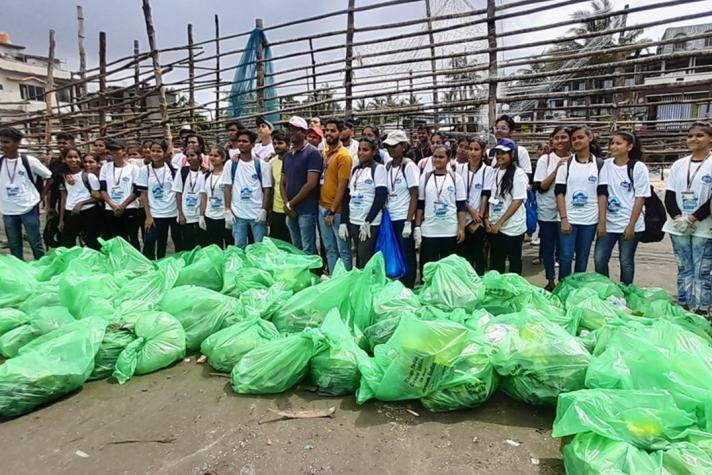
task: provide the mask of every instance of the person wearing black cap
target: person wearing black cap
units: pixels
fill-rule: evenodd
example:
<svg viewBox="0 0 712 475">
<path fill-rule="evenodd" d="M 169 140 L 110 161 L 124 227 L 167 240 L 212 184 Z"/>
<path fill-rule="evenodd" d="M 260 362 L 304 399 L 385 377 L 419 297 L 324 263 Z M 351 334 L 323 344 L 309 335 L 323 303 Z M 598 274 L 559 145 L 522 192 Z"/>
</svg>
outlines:
<svg viewBox="0 0 712 475">
<path fill-rule="evenodd" d="M 101 168 L 99 180 L 102 197 L 105 203 L 104 239 L 108 239 L 119 236 L 125 239 L 137 249 L 141 249 L 138 237 L 138 231 L 141 224 L 139 210 L 138 194 L 135 189 L 139 169 L 126 161 L 125 144 L 119 140 L 108 140 L 107 147 L 112 157 L 112 161 L 108 162 Z"/>
<path fill-rule="evenodd" d="M 270 122 L 260 116 L 256 121 L 257 125 L 257 130 L 258 140 L 253 149 L 253 158 L 259 159 L 268 162 L 275 153 L 274 147 L 272 143 L 272 136 L 273 126 Z"/>
</svg>

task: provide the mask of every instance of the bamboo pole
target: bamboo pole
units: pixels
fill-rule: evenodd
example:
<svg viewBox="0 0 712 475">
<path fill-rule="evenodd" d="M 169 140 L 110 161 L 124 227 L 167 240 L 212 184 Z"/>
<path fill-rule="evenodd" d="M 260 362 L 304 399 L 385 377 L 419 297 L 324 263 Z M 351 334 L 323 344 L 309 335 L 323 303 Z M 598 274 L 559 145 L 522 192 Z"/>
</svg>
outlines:
<svg viewBox="0 0 712 475">
<path fill-rule="evenodd" d="M 313 42 L 312 38 L 309 38 L 309 49 L 311 58 L 312 72 L 312 76 L 313 82 L 312 87 L 314 95 L 313 100 L 317 99 L 316 93 L 317 89 L 317 81 L 316 64 L 314 50 Z"/>
<path fill-rule="evenodd" d="M 45 134 L 44 141 L 47 153 L 49 155 L 52 132 L 52 119 L 51 112 L 53 99 L 56 95 L 52 92 L 54 81 L 54 73 L 55 51 L 56 42 L 55 41 L 55 30 L 51 29 L 49 32 L 49 50 L 47 67 L 46 86 L 50 92 L 44 93 L 47 112 L 47 118 L 45 128 Z"/>
<path fill-rule="evenodd" d="M 264 54 L 262 38 L 261 36 L 263 28 L 263 20 L 258 17 L 255 21 L 255 27 L 260 33 L 260 37 L 257 45 L 256 56 L 256 80 L 257 112 L 261 114 L 265 112 L 265 96 L 264 98 L 265 90 L 265 77 Z"/>
<path fill-rule="evenodd" d="M 488 129 L 494 127 L 497 114 L 496 106 L 497 104 L 497 88 L 498 84 L 494 79 L 498 76 L 497 61 L 497 54 L 494 50 L 497 46 L 497 37 L 495 15 L 496 7 L 495 0 L 487 0 L 487 19 L 488 45 L 491 51 L 489 54 L 489 75 L 488 106 Z"/>
<path fill-rule="evenodd" d="M 438 92 L 437 87 L 438 85 L 437 76 L 435 44 L 433 29 L 433 25 L 431 20 L 432 14 L 431 9 L 430 0 L 424 0 L 425 2 L 428 36 L 429 40 L 431 69 L 432 73 L 432 81 L 433 85 L 432 94 L 433 99 L 432 101 L 434 113 L 433 117 L 435 126 L 434 127 L 436 132 L 438 129 L 438 117 L 439 113 L 438 108 Z"/>
<path fill-rule="evenodd" d="M 99 34 L 99 63 L 100 67 L 99 86 L 99 96 L 100 100 L 99 103 L 101 108 L 99 111 L 99 133 L 101 137 L 105 136 L 107 131 L 106 110 L 108 104 L 106 80 L 106 33 L 102 31 Z"/>
<path fill-rule="evenodd" d="M 78 40 L 79 62 L 79 75 L 81 83 L 79 86 L 79 97 L 84 97 L 87 95 L 86 76 L 86 69 L 87 67 L 86 62 L 85 39 L 85 34 L 83 10 L 82 6 L 76 6 L 78 27 Z"/>
<path fill-rule="evenodd" d="M 144 18 L 145 22 L 149 46 L 153 66 L 155 82 L 159 92 L 159 106 L 161 117 L 161 123 L 163 127 L 164 138 L 170 147 L 172 143 L 172 137 L 170 124 L 168 120 L 167 106 L 165 90 L 163 84 L 162 75 L 159 58 L 159 54 L 156 47 L 155 31 L 153 25 L 150 0 L 142 0 Z"/>
<path fill-rule="evenodd" d="M 353 59 L 353 48 L 354 28 L 355 14 L 354 16 L 355 0 L 348 0 L 347 19 L 346 45 L 345 66 L 344 71 L 345 77 L 344 82 L 344 86 L 346 98 L 345 103 L 345 120 L 352 120 L 353 104 L 351 97 L 353 93 L 353 69 L 352 65 Z"/>
<path fill-rule="evenodd" d="M 188 49 L 189 73 L 188 72 L 189 92 L 189 104 L 191 108 L 189 112 L 189 117 L 191 128 L 192 130 L 194 123 L 194 109 L 191 107 L 195 105 L 195 93 L 194 89 L 195 71 L 193 41 L 193 24 L 187 24 Z"/>
<path fill-rule="evenodd" d="M 215 48 L 216 53 L 215 58 L 215 106 L 214 119 L 215 121 L 219 120 L 220 112 L 220 37 L 220 23 L 218 14 L 214 14 Z M 216 133 L 215 140 L 218 140 L 218 135 Z"/>
<path fill-rule="evenodd" d="M 139 89 L 140 77 L 140 64 L 138 60 L 139 55 L 140 51 L 140 45 L 138 40 L 134 40 L 133 43 L 134 61 L 135 59 L 134 70 L 134 89 L 133 96 L 131 104 L 132 113 L 135 118 L 135 122 L 138 126 L 139 122 L 138 111 L 141 107 L 140 108 L 141 104 L 139 104 L 137 98 L 140 93 Z M 140 142 L 141 136 L 141 129 L 136 133 Z"/>
</svg>

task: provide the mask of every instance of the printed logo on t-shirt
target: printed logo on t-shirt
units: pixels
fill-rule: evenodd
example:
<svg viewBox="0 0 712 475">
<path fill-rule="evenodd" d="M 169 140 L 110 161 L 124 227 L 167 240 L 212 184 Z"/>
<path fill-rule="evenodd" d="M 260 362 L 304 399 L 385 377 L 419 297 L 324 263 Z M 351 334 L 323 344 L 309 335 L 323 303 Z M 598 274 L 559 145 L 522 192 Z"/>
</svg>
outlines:
<svg viewBox="0 0 712 475">
<path fill-rule="evenodd" d="M 351 197 L 351 203 L 354 207 L 358 208 L 362 208 L 364 205 L 364 195 L 362 194 L 357 194 Z"/>
<path fill-rule="evenodd" d="M 589 197 L 587 193 L 582 191 L 577 191 L 572 194 L 572 205 L 575 207 L 585 207 L 588 201 Z"/>
<path fill-rule="evenodd" d="M 402 181 L 401 178 L 396 178 L 394 181 L 395 184 L 399 184 L 403 182 Z"/>
<path fill-rule="evenodd" d="M 627 191 L 632 191 L 632 183 L 631 183 L 627 181 L 622 181 L 619 185 L 622 190 Z"/>
<path fill-rule="evenodd" d="M 249 187 L 242 187 L 240 191 L 240 199 L 243 201 L 247 201 L 251 200 L 252 196 L 252 189 Z"/>
<path fill-rule="evenodd" d="M 701 177 L 701 179 L 702 183 L 708 186 L 712 185 L 712 176 L 708 175 L 705 175 Z"/>
<path fill-rule="evenodd" d="M 17 173 L 20 176 L 25 176 L 25 171 L 23 170 L 18 170 Z"/>
<path fill-rule="evenodd" d="M 588 179 L 589 183 L 596 183 L 598 179 L 598 177 L 596 176 L 589 176 Z"/>
<path fill-rule="evenodd" d="M 607 208 L 609 213 L 614 214 L 618 214 L 620 211 L 621 205 L 621 201 L 614 197 L 609 199 Z"/>
<path fill-rule="evenodd" d="M 211 209 L 219 209 L 223 207 L 223 201 L 221 197 L 219 196 L 212 196 L 210 199 L 210 205 Z"/>
<path fill-rule="evenodd" d="M 259 179 L 258 178 L 258 176 L 256 173 L 252 175 L 252 179 L 255 180 Z"/>
<path fill-rule="evenodd" d="M 121 181 L 124 183 L 128 183 L 130 179 L 128 178 L 130 177 L 122 177 Z"/>
<path fill-rule="evenodd" d="M 162 200 L 164 196 L 164 191 L 162 186 L 158 185 L 157 185 L 152 188 L 152 193 L 155 199 L 160 200 Z"/>
<path fill-rule="evenodd" d="M 454 193 L 455 191 L 454 187 L 452 186 L 448 186 L 447 189 L 448 193 Z"/>
<path fill-rule="evenodd" d="M 364 183 L 367 185 L 371 185 L 373 184 L 373 180 L 369 178 L 367 179 L 366 179 Z"/>
<path fill-rule="evenodd" d="M 483 188 L 482 185 L 483 184 L 478 183 L 474 185 L 475 189 L 477 190 L 481 190 Z"/>
<path fill-rule="evenodd" d="M 448 204 L 444 202 L 441 202 L 438 201 L 434 202 L 434 214 L 436 218 L 442 218 L 446 217 L 448 209 Z"/>
<path fill-rule="evenodd" d="M 197 195 L 193 194 L 187 194 L 186 199 L 186 207 L 192 209 L 193 209 L 197 208 L 198 204 L 198 199 Z"/>
</svg>

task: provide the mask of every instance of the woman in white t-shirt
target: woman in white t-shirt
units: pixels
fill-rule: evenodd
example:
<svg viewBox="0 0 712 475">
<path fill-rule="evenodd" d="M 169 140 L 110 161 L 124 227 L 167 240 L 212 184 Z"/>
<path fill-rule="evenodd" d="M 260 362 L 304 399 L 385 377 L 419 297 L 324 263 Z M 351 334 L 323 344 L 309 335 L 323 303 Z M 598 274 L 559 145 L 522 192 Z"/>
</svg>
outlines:
<svg viewBox="0 0 712 475">
<path fill-rule="evenodd" d="M 359 139 L 359 166 L 352 171 L 347 191 L 342 208 L 342 222 L 339 227 L 339 238 L 346 240 L 349 235 L 356 250 L 357 259 L 356 268 L 362 268 L 372 256 L 382 220 L 382 212 L 385 206 L 388 194 L 386 172 L 385 168 L 381 163 L 376 163 L 375 158 L 379 151 L 377 142 L 369 138 L 363 138 Z"/>
<path fill-rule="evenodd" d="M 422 176 L 433 171 L 434 167 L 434 160 L 433 156 L 429 156 L 421 159 L 417 164 Z M 432 150 L 439 146 L 443 146 L 445 141 L 445 136 L 438 132 L 434 132 L 430 137 L 430 149 Z M 449 160 L 449 162 L 453 170 L 457 162 L 455 159 Z"/>
<path fill-rule="evenodd" d="M 224 249 L 229 245 L 233 244 L 234 240 L 232 236 L 231 228 L 227 228 L 225 222 L 224 186 L 222 176 L 226 158 L 226 152 L 222 149 L 217 147 L 213 147 L 209 150 L 208 157 L 212 166 L 212 171 L 207 175 L 203 181 L 203 187 L 201 191 L 201 201 L 200 208 L 199 227 L 206 232 L 206 244 L 215 244 Z"/>
<path fill-rule="evenodd" d="M 611 139 L 610 150 L 611 158 L 606 160 L 599 174 L 599 220 L 596 244 L 594 253 L 595 271 L 609 277 L 609 262 L 613 249 L 617 243 L 619 248 L 620 276 L 621 283 L 627 285 L 633 282 L 634 272 L 635 251 L 645 228 L 643 209 L 646 198 L 651 196 L 648 167 L 643 163 L 641 146 L 636 134 L 622 131 L 614 134 Z"/>
<path fill-rule="evenodd" d="M 671 168 L 666 187 L 665 206 L 669 217 L 662 230 L 670 235 L 678 266 L 677 287 L 678 303 L 692 311 L 706 315 L 710 305 L 712 261 L 712 239 L 710 211 L 710 198 L 712 194 L 712 154 L 711 150 L 712 126 L 708 123 L 696 122 L 688 129 L 687 144 L 691 154 L 676 161 Z"/>
<path fill-rule="evenodd" d="M 151 143 L 151 150 L 152 164 L 141 167 L 137 181 L 137 190 L 141 192 L 141 200 L 145 213 L 145 232 L 143 254 L 150 259 L 160 259 L 165 257 L 169 230 L 175 246 L 177 250 L 181 248 L 178 236 L 177 209 L 173 189 L 173 183 L 175 172 L 166 161 L 166 144 L 158 141 Z"/>
<path fill-rule="evenodd" d="M 427 262 L 437 261 L 456 252 L 457 244 L 463 242 L 465 238 L 465 220 L 467 197 L 464 183 L 461 177 L 450 169 L 448 153 L 444 146 L 437 146 L 432 149 L 433 171 L 420 176 L 418 203 L 418 209 L 416 213 L 416 226 L 414 230 L 414 236 L 416 247 L 420 247 L 420 262 L 421 270 Z"/>
<path fill-rule="evenodd" d="M 485 225 L 490 236 L 491 250 L 491 267 L 501 273 L 505 272 L 506 262 L 509 261 L 509 273 L 522 274 L 522 245 L 526 231 L 526 213 L 524 202 L 527 197 L 528 178 L 526 174 L 517 164 L 516 158 L 517 150 L 517 144 L 509 139 L 501 139 L 494 148 L 496 160 L 496 167 L 490 182 L 491 195 L 489 199 L 489 207 L 488 216 L 485 220 Z"/>
<path fill-rule="evenodd" d="M 100 246 L 98 240 L 102 215 L 102 211 L 98 204 L 101 198 L 99 178 L 94 174 L 83 170 L 83 161 L 78 150 L 71 149 L 66 152 L 65 160 L 68 170 L 64 183 L 61 187 L 59 230 L 61 234 L 61 245 L 65 247 L 71 247 L 75 246 L 80 233 L 85 244 L 92 249 L 99 250 Z"/>
<path fill-rule="evenodd" d="M 570 133 L 567 126 L 557 126 L 550 135 L 550 142 L 552 146 L 552 152 L 542 156 L 537 160 L 533 183 L 533 188 L 536 193 L 537 207 L 537 216 L 539 227 L 540 249 L 540 255 L 544 265 L 546 278 L 548 282 L 545 289 L 552 292 L 556 285 L 555 266 L 555 260 L 560 229 L 560 222 L 554 189 L 556 177 L 559 169 L 567 164 L 570 157 Z"/>
<path fill-rule="evenodd" d="M 561 224 L 561 231 L 559 235 L 559 250 L 560 264 L 559 279 L 562 280 L 572 273 L 572 266 L 575 254 L 576 259 L 574 272 L 586 272 L 590 251 L 595 237 L 598 220 L 598 204 L 597 193 L 599 170 L 599 159 L 592 151 L 597 150 L 592 131 L 586 126 L 577 126 L 571 129 L 571 142 L 574 155 L 565 165 L 560 167 L 557 172 L 555 191 Z"/>
<path fill-rule="evenodd" d="M 188 165 L 182 168 L 176 173 L 172 189 L 175 193 L 176 204 L 178 212 L 178 231 L 180 235 L 179 241 L 182 245 L 177 251 L 189 251 L 200 245 L 204 245 L 204 234 L 199 225 L 200 209 L 200 193 L 204 186 L 205 174 L 201 169 L 202 154 L 198 148 L 190 146 L 184 151 Z"/>
</svg>

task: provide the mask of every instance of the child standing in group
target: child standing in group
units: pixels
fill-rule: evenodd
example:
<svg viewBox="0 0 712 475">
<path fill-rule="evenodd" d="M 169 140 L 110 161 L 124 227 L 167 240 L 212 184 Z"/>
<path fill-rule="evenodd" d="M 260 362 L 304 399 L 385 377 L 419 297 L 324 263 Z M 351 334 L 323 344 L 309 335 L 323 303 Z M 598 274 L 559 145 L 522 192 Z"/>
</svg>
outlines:
<svg viewBox="0 0 712 475">
<path fill-rule="evenodd" d="M 207 154 L 213 169 L 204 179 L 201 194 L 199 225 L 206 233 L 206 245 L 215 244 L 224 249 L 229 245 L 233 244 L 232 230 L 226 226 L 225 215 L 223 172 L 226 159 L 226 153 L 222 148 L 212 147 Z"/>
<path fill-rule="evenodd" d="M 77 242 L 77 237 L 81 235 L 85 244 L 92 249 L 99 250 L 100 246 L 98 242 L 101 219 L 101 209 L 98 205 L 100 198 L 100 184 L 97 176 L 83 169 L 83 161 L 77 149 L 70 149 L 65 156 L 65 162 L 68 168 L 68 173 L 63 184 L 60 189 L 61 196 L 60 203 L 59 230 L 61 234 L 61 244 L 65 247 L 74 247 Z"/>
<path fill-rule="evenodd" d="M 176 175 L 172 188 L 176 195 L 176 202 L 178 213 L 178 227 L 180 248 L 176 251 L 189 251 L 204 243 L 202 230 L 199 225 L 200 209 L 200 192 L 204 188 L 205 174 L 200 170 L 202 158 L 199 148 L 188 146 L 184 152 L 188 165 L 182 168 Z"/>
</svg>

